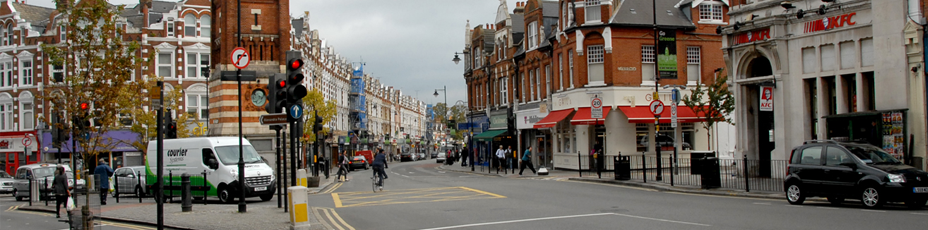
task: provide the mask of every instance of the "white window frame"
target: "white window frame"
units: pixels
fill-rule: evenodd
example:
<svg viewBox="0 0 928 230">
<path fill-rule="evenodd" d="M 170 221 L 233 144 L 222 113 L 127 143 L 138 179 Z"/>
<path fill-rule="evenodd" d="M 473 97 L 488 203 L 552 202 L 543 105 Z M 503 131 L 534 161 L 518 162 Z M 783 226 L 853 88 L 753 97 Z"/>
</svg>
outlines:
<svg viewBox="0 0 928 230">
<path fill-rule="evenodd" d="M 5 95 L 0 96 L 0 131 L 14 131 L 13 122 L 13 102 L 12 98 L 7 94 L 3 94 Z"/>
<path fill-rule="evenodd" d="M 503 105 L 507 105 L 509 104 L 508 99 L 508 79 L 507 77 L 503 77 L 500 83 L 501 85 L 500 89 L 502 97 L 501 99 Z"/>
<path fill-rule="evenodd" d="M 12 87 L 13 85 L 13 79 L 12 56 L 7 58 L 2 59 L 4 60 L 0 60 L 0 79 L 0 87 Z"/>
<path fill-rule="evenodd" d="M 59 26 L 59 36 L 60 42 L 66 42 L 67 40 L 67 31 L 65 26 Z"/>
<path fill-rule="evenodd" d="M 559 81 L 563 82 L 559 84 L 559 91 L 562 90 L 564 90 L 563 77 L 563 54 L 559 55 L 558 56 L 557 65 L 559 66 L 558 71 L 557 77 L 558 81 Z"/>
<path fill-rule="evenodd" d="M 174 37 L 175 32 L 174 23 L 175 22 L 167 22 L 166 24 L 165 22 L 167 35 L 169 37 Z"/>
<path fill-rule="evenodd" d="M 642 85 L 651 85 L 655 84 L 654 78 L 657 73 L 651 73 L 652 76 L 645 76 L 646 71 L 645 70 L 646 68 L 656 72 L 654 65 L 656 65 L 656 60 L 655 45 L 641 45 L 641 70 L 642 75 L 641 77 L 642 81 Z M 645 80 L 649 78 L 651 80 Z"/>
<path fill-rule="evenodd" d="M 191 13 L 187 13 L 184 17 L 184 37 L 197 37 L 197 18 L 195 14 Z"/>
<path fill-rule="evenodd" d="M 585 0 L 584 5 L 585 19 L 586 23 L 602 23 L 602 11 L 601 13 L 602 0 Z"/>
<path fill-rule="evenodd" d="M 207 93 L 205 90 L 205 86 L 198 86 L 200 87 L 194 86 L 190 87 L 185 94 L 185 111 L 190 117 L 200 121 L 208 120 L 208 98 Z M 204 106 L 204 99 L 206 103 Z M 195 100 L 191 100 L 192 97 Z M 191 110 L 195 110 L 192 113 Z"/>
<path fill-rule="evenodd" d="M 209 51 L 201 52 L 196 52 L 185 49 L 186 55 L 185 62 L 185 78 L 204 78 L 208 77 L 202 74 L 203 68 L 209 68 L 210 55 Z M 192 75 L 191 73 L 191 68 L 195 71 Z M 191 60 L 191 55 L 193 57 Z M 193 61 L 193 63 L 190 62 Z"/>
<path fill-rule="evenodd" d="M 200 30 L 199 36 L 202 37 L 207 37 L 207 38 L 211 37 L 211 16 L 209 15 L 202 15 L 199 20 L 199 32 Z"/>
<path fill-rule="evenodd" d="M 27 91 L 20 95 L 19 100 L 19 125 L 21 131 L 29 131 L 35 129 L 35 107 L 34 98 L 31 93 Z"/>
<path fill-rule="evenodd" d="M 723 15 L 724 11 L 724 3 L 720 1 L 709 0 L 701 2 L 698 7 L 699 17 L 699 23 L 724 23 L 724 19 Z"/>
<path fill-rule="evenodd" d="M 165 78 L 175 78 L 175 67 L 174 54 L 173 50 L 168 52 L 158 52 L 156 58 L 156 76 L 161 76 Z M 162 55 L 170 55 L 170 58 L 168 60 L 169 63 L 161 63 L 162 59 L 163 59 Z M 161 68 L 165 68 L 165 67 L 169 68 L 169 73 L 161 73 L 163 72 Z"/>
<path fill-rule="evenodd" d="M 530 50 L 534 49 L 538 47 L 538 30 L 537 21 L 534 21 L 529 23 L 528 28 L 528 43 L 527 41 L 528 46 L 528 50 Z"/>
<path fill-rule="evenodd" d="M 568 50 L 568 56 L 569 62 L 568 60 L 569 70 L 569 79 L 570 85 L 569 89 L 573 89 L 575 87 L 574 82 L 574 65 L 573 50 Z"/>
<path fill-rule="evenodd" d="M 689 76 L 689 70 L 688 73 L 688 79 L 696 79 L 696 81 L 688 80 L 688 84 L 695 84 L 700 81 L 701 77 L 701 48 L 698 46 L 686 46 L 687 57 L 687 68 L 692 65 L 695 65 L 697 76 Z"/>
<path fill-rule="evenodd" d="M 33 85 L 34 81 L 34 62 L 31 56 L 24 58 L 20 58 L 19 75 L 19 82 L 20 86 L 29 86 Z"/>
</svg>

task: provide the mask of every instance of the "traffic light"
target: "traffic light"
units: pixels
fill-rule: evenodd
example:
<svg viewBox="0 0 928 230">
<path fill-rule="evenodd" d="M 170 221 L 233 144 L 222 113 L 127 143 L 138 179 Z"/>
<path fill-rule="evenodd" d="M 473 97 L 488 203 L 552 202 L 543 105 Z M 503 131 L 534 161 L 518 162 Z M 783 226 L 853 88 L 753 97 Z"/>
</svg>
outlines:
<svg viewBox="0 0 928 230">
<path fill-rule="evenodd" d="M 163 126 L 164 139 L 173 139 L 177 138 L 177 128 L 176 124 L 173 120 L 172 114 L 171 110 L 166 110 L 164 114 L 164 128 Z"/>
<path fill-rule="evenodd" d="M 316 112 L 315 115 L 315 121 L 313 127 L 313 133 L 317 134 L 322 131 L 323 127 L 323 120 L 318 114 L 318 112 Z"/>
<path fill-rule="evenodd" d="M 266 111 L 271 114 L 280 113 L 287 107 L 286 92 L 286 85 L 287 87 L 286 76 L 283 74 L 276 74 L 269 77 L 269 81 L 267 87 L 268 90 L 267 95 L 267 103 L 265 106 Z"/>
<path fill-rule="evenodd" d="M 53 147 L 60 148 L 62 143 L 66 141 L 70 140 L 67 130 L 67 124 L 64 119 L 61 113 L 55 113 L 52 118 L 53 119 L 52 126 L 52 137 Z"/>
<path fill-rule="evenodd" d="M 301 104 L 303 99 L 307 94 L 307 88 L 301 84 L 304 79 L 301 69 L 304 64 L 299 51 L 287 51 L 287 59 L 286 88 L 287 100 L 290 105 L 295 104 Z"/>
<path fill-rule="evenodd" d="M 72 116 L 72 121 L 74 128 L 74 132 L 75 136 L 84 134 L 85 132 L 89 131 L 90 124 L 89 115 L 90 106 L 88 102 L 82 102 L 79 104 L 79 108 Z"/>
</svg>

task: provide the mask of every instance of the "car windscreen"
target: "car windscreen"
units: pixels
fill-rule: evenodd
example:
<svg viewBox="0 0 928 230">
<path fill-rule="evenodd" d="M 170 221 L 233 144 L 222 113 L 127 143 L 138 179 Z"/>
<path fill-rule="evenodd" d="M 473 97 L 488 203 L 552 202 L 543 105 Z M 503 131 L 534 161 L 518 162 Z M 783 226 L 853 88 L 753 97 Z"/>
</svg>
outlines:
<svg viewBox="0 0 928 230">
<path fill-rule="evenodd" d="M 220 146 L 215 148 L 216 152 L 220 160 L 223 165 L 231 165 L 239 163 L 239 146 Z M 263 162 L 259 155 L 255 150 L 253 146 L 247 145 L 243 146 L 244 153 L 242 157 L 245 163 L 258 163 Z"/>
<path fill-rule="evenodd" d="M 901 162 L 896 159 L 891 155 L 885 152 L 878 148 L 870 146 L 843 146 L 846 148 L 853 154 L 864 162 L 868 164 L 900 164 Z"/>
<path fill-rule="evenodd" d="M 4 171 L 0 171 L 0 178 L 11 178 L 13 177 Z"/>
<path fill-rule="evenodd" d="M 35 178 L 40 178 L 53 176 L 56 169 L 54 168 L 56 167 L 41 167 L 33 169 L 33 172 L 35 176 Z"/>
</svg>

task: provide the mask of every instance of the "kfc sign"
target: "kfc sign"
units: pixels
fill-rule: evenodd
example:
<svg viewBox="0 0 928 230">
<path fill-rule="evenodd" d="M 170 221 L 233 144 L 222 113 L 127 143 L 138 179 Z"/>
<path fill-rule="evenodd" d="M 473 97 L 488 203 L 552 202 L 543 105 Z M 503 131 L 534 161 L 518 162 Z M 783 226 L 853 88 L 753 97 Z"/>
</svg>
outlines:
<svg viewBox="0 0 928 230">
<path fill-rule="evenodd" d="M 751 31 L 735 35 L 732 43 L 735 45 L 752 42 L 761 41 L 772 38 L 771 37 L 769 28 L 759 30 Z"/>
<path fill-rule="evenodd" d="M 852 18 L 857 14 L 855 12 L 850 13 L 832 17 L 826 17 L 822 19 L 806 22 L 804 25 L 804 33 L 810 33 L 838 28 L 842 27 L 846 25 L 851 26 L 856 24 L 856 21 Z"/>
<path fill-rule="evenodd" d="M 773 87 L 769 86 L 761 86 L 760 89 L 761 89 L 760 102 L 760 111 L 773 111 Z"/>
</svg>

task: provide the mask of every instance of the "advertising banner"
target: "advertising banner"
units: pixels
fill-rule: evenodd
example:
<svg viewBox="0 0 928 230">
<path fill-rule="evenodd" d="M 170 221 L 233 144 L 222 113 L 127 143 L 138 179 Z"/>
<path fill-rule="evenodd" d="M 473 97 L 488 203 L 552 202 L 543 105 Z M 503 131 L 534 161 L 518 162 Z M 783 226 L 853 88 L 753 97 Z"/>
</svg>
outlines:
<svg viewBox="0 0 928 230">
<path fill-rule="evenodd" d="M 659 30 L 658 35 L 658 46 L 656 52 L 659 75 L 661 79 L 677 79 L 677 60 L 676 45 L 675 30 Z"/>
<path fill-rule="evenodd" d="M 771 86 L 761 86 L 760 105 L 759 110 L 762 111 L 773 111 L 773 87 Z"/>
</svg>

